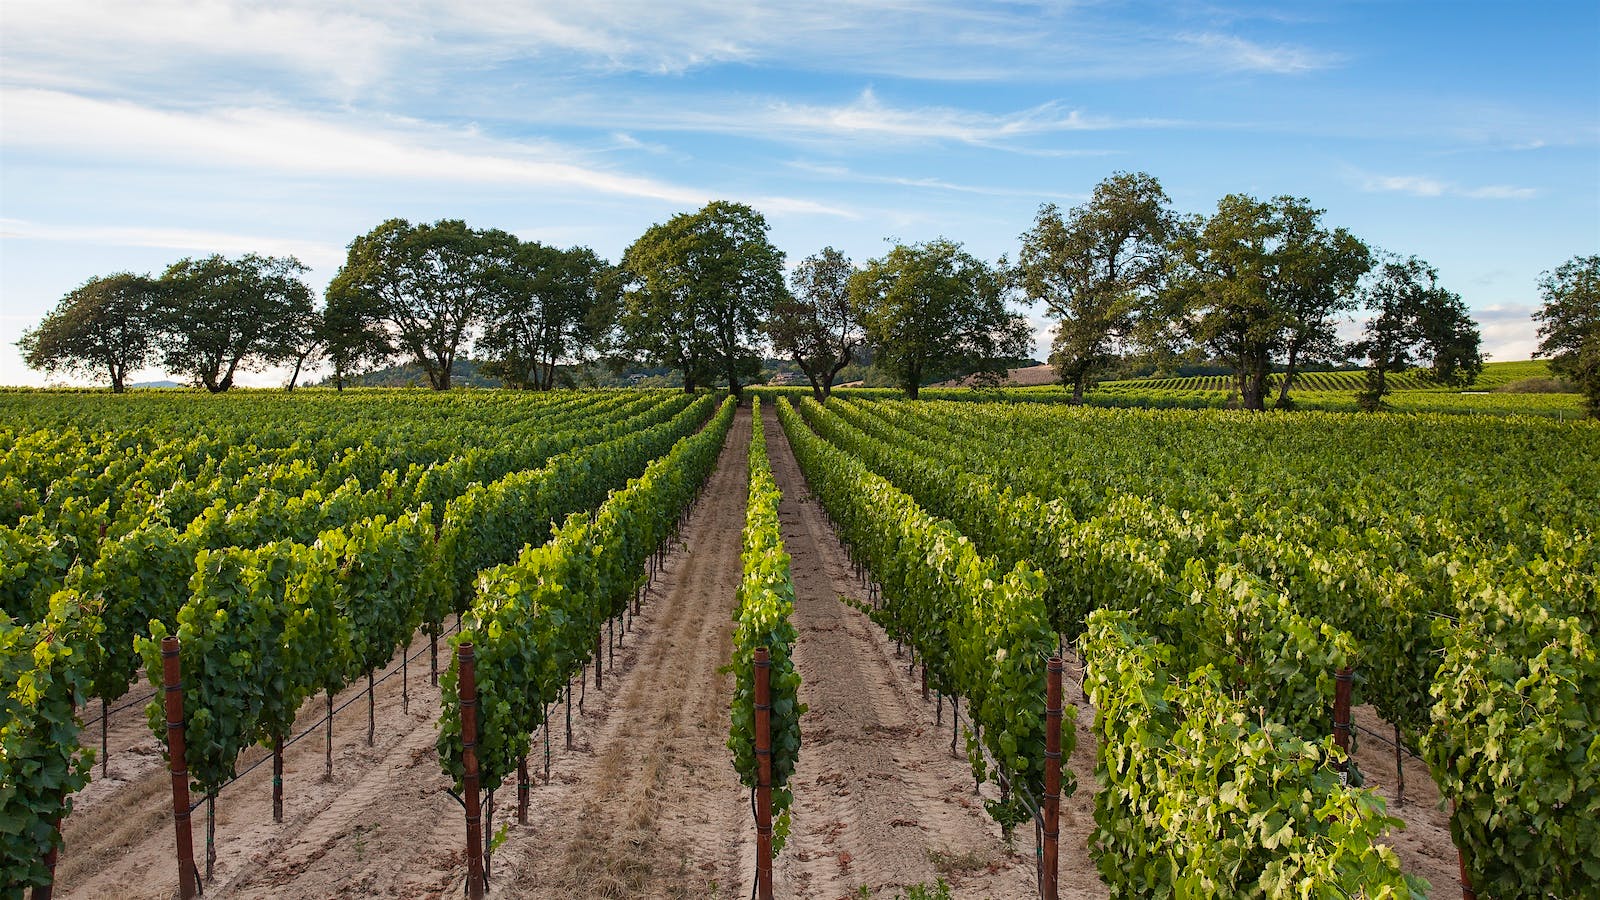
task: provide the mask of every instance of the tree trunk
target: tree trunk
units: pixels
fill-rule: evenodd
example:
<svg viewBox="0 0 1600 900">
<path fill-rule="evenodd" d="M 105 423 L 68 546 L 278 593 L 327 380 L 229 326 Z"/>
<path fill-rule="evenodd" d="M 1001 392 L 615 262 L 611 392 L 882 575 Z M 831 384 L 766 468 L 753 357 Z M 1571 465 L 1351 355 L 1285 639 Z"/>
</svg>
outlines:
<svg viewBox="0 0 1600 900">
<path fill-rule="evenodd" d="M 1070 405 L 1078 406 L 1083 404 L 1086 378 L 1083 374 L 1074 377 L 1073 388 L 1073 395 L 1070 401 Z"/>
<path fill-rule="evenodd" d="M 1288 353 L 1286 370 L 1283 374 L 1283 379 L 1276 404 L 1277 408 L 1291 408 L 1289 394 L 1297 366 L 1298 345 L 1292 343 Z"/>
<path fill-rule="evenodd" d="M 123 374 L 114 368 L 111 376 L 112 382 L 111 389 L 113 394 L 119 394 L 125 392 L 124 379 Z"/>
<path fill-rule="evenodd" d="M 1244 408 L 1249 410 L 1264 411 L 1264 404 L 1266 389 L 1266 372 L 1265 365 L 1257 363 L 1247 374 L 1245 384 L 1245 389 L 1242 399 Z"/>
<path fill-rule="evenodd" d="M 290 379 L 286 388 L 286 392 L 292 392 L 295 388 L 304 361 L 307 356 L 301 355 L 296 358 L 295 365 Z"/>
</svg>

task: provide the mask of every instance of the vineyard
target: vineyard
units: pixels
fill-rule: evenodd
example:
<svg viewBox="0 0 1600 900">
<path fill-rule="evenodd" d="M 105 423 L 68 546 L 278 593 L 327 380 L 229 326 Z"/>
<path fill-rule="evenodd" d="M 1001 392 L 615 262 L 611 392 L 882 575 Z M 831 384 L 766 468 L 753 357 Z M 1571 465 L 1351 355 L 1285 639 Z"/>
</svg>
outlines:
<svg viewBox="0 0 1600 900">
<path fill-rule="evenodd" d="M 777 395 L 748 407 L 679 392 L 613 391 L 437 395 L 376 391 L 352 395 L 20 394 L 0 397 L 0 676 L 4 676 L 0 850 L 9 888 L 57 883 L 64 895 L 207 893 L 233 896 L 362 895 L 663 896 L 885 896 L 954 889 L 954 896 L 1452 896 L 1459 870 L 1481 897 L 1590 897 L 1600 876 L 1600 664 L 1592 634 L 1600 613 L 1600 432 L 1591 423 L 1530 418 L 1108 409 L 841 394 L 824 404 Z M 94 828 L 123 817 L 143 828 Z"/>
<path fill-rule="evenodd" d="M 1212 375 L 1174 378 L 1155 378 L 1106 382 L 1099 386 L 1106 390 L 1204 391 L 1235 391 L 1231 376 Z M 1467 389 L 1479 391 L 1494 390 L 1519 379 L 1551 376 L 1547 362 L 1537 361 L 1489 363 Z M 1353 393 L 1364 389 L 1366 376 L 1365 370 L 1334 372 L 1298 372 L 1291 387 L 1295 391 Z M 1419 371 L 1391 374 L 1392 388 L 1401 391 L 1460 391 L 1461 387 L 1434 383 Z M 1281 375 L 1273 375 L 1273 386 L 1277 387 Z"/>
</svg>

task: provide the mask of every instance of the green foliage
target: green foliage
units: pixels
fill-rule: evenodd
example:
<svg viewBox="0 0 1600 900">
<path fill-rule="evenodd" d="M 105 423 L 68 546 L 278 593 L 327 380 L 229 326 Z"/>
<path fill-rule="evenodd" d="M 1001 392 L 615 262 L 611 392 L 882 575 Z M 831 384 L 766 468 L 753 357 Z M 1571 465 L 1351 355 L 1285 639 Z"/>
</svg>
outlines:
<svg viewBox="0 0 1600 900">
<path fill-rule="evenodd" d="M 215 393 L 230 390 L 237 372 L 255 370 L 277 362 L 294 359 L 314 329 L 313 294 L 301 278 L 307 267 L 294 257 L 266 257 L 249 253 L 233 261 L 216 254 L 199 260 L 186 258 L 170 266 L 161 279 L 156 315 L 163 365 L 169 371 L 189 375 L 195 384 Z"/>
<path fill-rule="evenodd" d="M 865 268 L 850 276 L 849 300 L 870 344 L 876 367 L 893 374 L 898 385 L 910 396 L 915 397 L 926 374 L 953 369 L 1003 376 L 1008 360 L 1024 356 L 1033 336 L 1025 318 L 1007 310 L 1002 277 L 985 263 L 963 250 L 958 243 L 942 239 L 921 244 L 895 246 L 885 257 L 869 261 Z"/>
<path fill-rule="evenodd" d="M 174 630 L 159 620 L 150 622 L 150 636 L 135 639 L 154 687 L 162 687 L 161 640 L 172 633 L 181 643 L 186 763 L 190 776 L 202 792 L 211 794 L 234 775 L 237 753 L 257 739 L 258 720 L 277 674 L 278 655 L 271 651 L 282 631 L 282 592 L 286 570 L 283 557 L 273 552 L 233 548 L 201 551 L 196 558 L 189 599 L 177 613 Z M 159 689 L 146 711 L 151 731 L 162 739 L 167 734 L 163 694 Z"/>
<path fill-rule="evenodd" d="M 509 775 L 529 748 L 532 734 L 543 721 L 545 707 L 555 701 L 570 676 L 582 665 L 607 619 L 621 611 L 639 584 L 644 563 L 666 537 L 713 467 L 732 420 L 735 408 L 730 398 L 705 429 L 679 439 L 669 452 L 651 462 L 642 474 L 611 495 L 591 516 L 574 513 L 543 545 L 525 547 L 515 561 L 483 572 L 452 646 L 473 643 L 478 707 L 477 753 L 482 788 L 493 789 Z M 465 770 L 459 691 L 459 657 L 453 654 L 449 670 L 441 677 L 441 711 L 437 746 L 443 771 L 461 788 Z"/>
<path fill-rule="evenodd" d="M 1098 611 L 1090 615 L 1086 644 L 1086 688 L 1096 709 L 1095 729 L 1100 749 L 1095 775 L 1103 787 L 1096 797 L 1091 851 L 1114 896 L 1241 897 L 1328 896 L 1422 898 L 1426 883 L 1401 874 L 1393 851 L 1375 840 L 1402 822 L 1385 814 L 1383 800 L 1364 790 L 1344 786 L 1326 762 L 1338 752 L 1330 738 L 1309 742 L 1273 721 L 1257 721 L 1246 706 L 1229 697 L 1222 676 L 1207 666 L 1183 675 L 1173 662 L 1173 649 L 1141 634 L 1126 612 Z"/>
<path fill-rule="evenodd" d="M 801 717 L 808 707 L 799 701 L 800 676 L 793 665 L 792 652 L 797 633 L 789 620 L 794 604 L 794 590 L 789 571 L 789 556 L 783 547 L 778 516 L 780 493 L 772 475 L 761 423 L 760 398 L 752 402 L 752 435 L 749 453 L 749 492 L 741 555 L 742 572 L 734 618 L 732 670 L 735 676 L 729 742 L 735 769 L 746 786 L 756 787 L 759 775 L 755 743 L 755 650 L 764 646 L 769 652 L 770 730 L 773 809 L 776 815 L 773 854 L 780 853 L 789 830 L 793 793 L 787 786 L 797 764 L 801 740 Z"/>
<path fill-rule="evenodd" d="M 1483 896 L 1512 897 L 1582 896 L 1600 882 L 1600 685 L 1600 654 L 1594 642 L 1594 623 L 1600 620 L 1600 576 L 1593 547 L 1575 541 L 1554 543 L 1544 555 L 1507 567 L 1484 562 L 1462 572 L 1455 581 L 1459 621 L 1441 620 L 1434 625 L 1446 651 L 1432 690 L 1437 703 L 1422 748 L 1443 794 L 1458 805 L 1451 819 L 1451 833 L 1464 851 L 1473 884 Z"/>
<path fill-rule="evenodd" d="M 485 314 L 485 326 L 474 351 L 484 360 L 484 373 L 514 388 L 550 390 L 555 386 L 557 364 L 564 361 L 581 362 L 588 351 L 603 341 L 618 314 L 615 281 L 608 264 L 587 247 L 575 247 L 563 250 L 534 241 L 522 242 L 512 238 L 499 247 L 489 275 L 494 286 Z"/>
<path fill-rule="evenodd" d="M 1008 571 L 996 559 L 980 555 L 970 540 L 948 522 L 930 517 L 909 496 L 849 455 L 810 431 L 786 401 L 779 399 L 778 416 L 809 484 L 840 529 L 841 537 L 855 549 L 881 585 L 886 603 L 873 616 L 888 632 L 911 643 L 927 666 L 930 687 L 969 699 L 968 714 L 981 730 L 982 745 L 1017 785 L 1026 786 L 1035 798 L 1043 793 L 1046 661 L 1057 645 L 1045 611 L 1042 575 L 1021 561 Z M 1020 790 L 989 810 L 1004 825 L 1016 824 Z M 1064 772 L 1064 792 L 1074 790 L 1069 772 Z M 1063 752 L 1070 753 L 1073 735 L 1068 730 Z M 974 752 L 975 771 L 983 771 Z"/>
<path fill-rule="evenodd" d="M 1571 258 L 1552 272 L 1544 273 L 1539 284 L 1543 304 L 1534 317 L 1541 322 L 1538 354 L 1551 356 L 1551 369 L 1577 383 L 1585 395 L 1589 414 L 1600 419 L 1600 254 Z"/>
<path fill-rule="evenodd" d="M 779 299 L 766 323 L 766 331 L 775 352 L 794 361 L 811 383 L 815 396 L 825 399 L 839 373 L 856 359 L 866 339 L 850 302 L 848 285 L 854 270 L 852 262 L 838 250 L 827 247 L 801 261 L 790 276 L 791 294 Z"/>
<path fill-rule="evenodd" d="M 1052 204 L 1040 208 L 1034 227 L 1024 234 L 1015 274 L 1030 301 L 1043 301 L 1050 316 L 1059 320 L 1051 357 L 1063 384 L 1073 389 L 1072 403 L 1081 402 L 1085 386 L 1115 360 L 1118 344 L 1140 334 L 1150 341 L 1163 327 L 1151 306 L 1166 275 L 1168 242 L 1175 223 L 1168 198 L 1156 178 L 1145 173 L 1118 172 L 1098 184 L 1091 199 L 1063 214 Z"/>
<path fill-rule="evenodd" d="M 58 372 L 95 377 L 108 376 L 114 393 L 123 392 L 127 375 L 149 364 L 158 342 L 154 317 L 157 286 L 147 275 L 119 273 L 108 276 L 92 278 L 65 296 L 35 328 L 26 330 L 17 345 L 27 366 L 53 374 Z"/>
<path fill-rule="evenodd" d="M 1366 293 L 1367 309 L 1372 312 L 1362 340 L 1351 346 L 1352 351 L 1369 359 L 1365 388 L 1356 395 L 1359 406 L 1366 412 L 1385 408 L 1384 398 L 1389 392 L 1388 377 L 1420 363 L 1427 363 L 1426 376 L 1435 383 L 1458 386 L 1472 383 L 1483 368 L 1478 331 L 1459 296 L 1438 286 L 1436 269 L 1414 257 L 1404 260 L 1392 259 L 1384 263 Z"/>
<path fill-rule="evenodd" d="M 1221 199 L 1212 217 L 1190 219 L 1178 229 L 1172 248 L 1182 262 L 1165 295 L 1171 316 L 1184 321 L 1191 337 L 1232 368 L 1243 409 L 1264 410 L 1270 364 L 1278 355 L 1288 359 L 1288 377 L 1281 386 L 1279 404 L 1285 405 L 1296 366 L 1308 359 L 1342 358 L 1335 332 L 1339 313 L 1353 308 L 1358 280 L 1372 267 L 1368 247 L 1343 229 L 1326 230 L 1320 223 L 1321 212 L 1303 198 L 1280 196 L 1264 202 L 1246 195 L 1231 194 Z"/>
<path fill-rule="evenodd" d="M 87 687 L 85 652 L 101 626 L 94 607 L 73 591 L 59 591 L 50 598 L 45 612 L 36 622 L 25 624 L 0 614 L 0 867 L 11 890 L 51 883 L 44 859 L 50 849 L 62 847 L 58 824 L 71 810 L 71 795 L 88 783 L 94 752 L 79 751 L 76 703 Z"/>
<path fill-rule="evenodd" d="M 454 363 L 473 329 L 480 324 L 497 289 L 495 260 L 517 239 L 499 230 L 474 230 L 458 219 L 415 224 L 399 218 L 388 220 L 351 242 L 347 259 L 328 287 L 330 320 L 338 324 L 341 345 L 356 357 L 371 357 L 392 345 L 416 360 L 426 370 L 432 389 L 449 389 Z"/>
<path fill-rule="evenodd" d="M 857 402 L 835 397 L 825 408 L 806 402 L 801 409 L 817 432 L 891 479 L 1001 560 L 1038 561 L 1053 625 L 1070 637 L 1096 609 L 1125 610 L 1140 631 L 1162 641 L 1173 672 L 1207 670 L 1246 717 L 1312 743 L 1325 736 L 1335 670 L 1358 665 L 1357 693 L 1429 755 L 1441 784 L 1456 783 L 1484 817 L 1469 864 L 1489 872 L 1520 872 L 1533 859 L 1549 861 L 1549 878 L 1576 871 L 1593 851 L 1582 830 L 1593 725 L 1588 641 L 1572 637 L 1575 625 L 1541 626 L 1542 617 L 1591 621 L 1600 553 L 1594 544 L 1599 433 L 1589 424 L 1534 420 L 1469 420 L 1437 416 L 1391 419 L 1315 414 L 1256 421 L 1242 414 L 1157 411 L 1114 413 L 1043 404 Z M 1481 603 L 1512 610 L 1485 617 L 1469 611 Z M 1460 627 L 1435 624 L 1442 616 L 1461 616 Z M 1537 780 L 1512 775 L 1538 770 Z"/>
<path fill-rule="evenodd" d="M 620 267 L 624 286 L 621 326 L 625 346 L 651 362 L 681 371 L 686 391 L 722 378 L 735 395 L 759 372 L 761 358 L 758 347 L 767 315 L 787 293 L 783 278 L 783 253 L 769 242 L 765 217 L 747 205 L 715 200 L 696 212 L 678 214 L 665 223 L 653 225 L 625 251 Z"/>
</svg>

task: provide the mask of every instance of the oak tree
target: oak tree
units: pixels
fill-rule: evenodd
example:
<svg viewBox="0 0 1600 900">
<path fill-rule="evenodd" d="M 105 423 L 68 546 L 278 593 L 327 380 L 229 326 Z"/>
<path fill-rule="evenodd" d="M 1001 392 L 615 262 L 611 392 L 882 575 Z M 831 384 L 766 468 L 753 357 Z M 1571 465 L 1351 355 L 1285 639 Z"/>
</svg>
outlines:
<svg viewBox="0 0 1600 900">
<path fill-rule="evenodd" d="M 550 390 L 554 387 L 558 362 L 581 363 L 586 353 L 600 343 L 614 323 L 617 312 L 610 266 L 587 247 L 575 247 L 565 250 L 532 241 L 505 244 L 491 271 L 495 288 L 487 306 L 483 332 L 475 346 L 486 373 L 501 378 L 511 387 Z"/>
<path fill-rule="evenodd" d="M 1391 258 L 1382 263 L 1365 291 L 1366 306 L 1371 314 L 1361 340 L 1352 345 L 1351 351 L 1367 359 L 1366 387 L 1356 395 L 1360 407 L 1371 412 L 1382 408 L 1390 388 L 1387 376 L 1423 365 L 1432 377 L 1444 381 L 1470 381 L 1482 367 L 1477 328 L 1458 295 L 1439 286 L 1437 270 L 1414 256 L 1406 259 Z"/>
<path fill-rule="evenodd" d="M 186 258 L 170 266 L 161 277 L 158 325 L 161 336 L 162 364 L 169 372 L 186 374 L 197 384 L 216 394 L 232 388 L 237 372 L 257 370 L 293 358 L 301 335 L 299 331 L 313 311 L 313 292 L 300 278 L 308 268 L 294 257 L 266 257 L 248 253 L 234 261 L 216 254 L 200 259 Z"/>
<path fill-rule="evenodd" d="M 696 212 L 676 215 L 666 223 L 654 225 L 625 251 L 621 265 L 624 306 L 620 322 L 625 346 L 653 362 L 682 371 L 686 392 L 721 376 L 732 393 L 739 396 L 742 384 L 760 371 L 759 344 L 767 315 L 784 294 L 783 253 L 769 243 L 765 218 L 747 205 L 715 200 Z"/>
<path fill-rule="evenodd" d="M 793 360 L 805 374 L 817 399 L 827 398 L 838 373 L 853 362 L 866 337 L 850 303 L 849 280 L 854 271 L 851 261 L 835 248 L 827 247 L 801 262 L 790 275 L 790 293 L 778 301 L 767 323 L 767 333 L 776 352 Z"/>
<path fill-rule="evenodd" d="M 1003 375 L 1009 361 L 1026 355 L 1033 336 L 1026 318 L 1008 310 L 1003 279 L 992 267 L 963 250 L 960 243 L 939 239 L 920 244 L 895 246 L 885 257 L 872 260 L 849 281 L 850 301 L 871 345 L 876 366 L 890 374 L 909 397 L 916 398 L 925 375 L 961 371 L 994 377 Z"/>
<path fill-rule="evenodd" d="M 113 393 L 123 393 L 128 374 L 148 364 L 154 356 L 156 336 L 153 318 L 157 291 L 155 282 L 147 276 L 124 273 L 92 278 L 66 295 L 37 327 L 25 331 L 17 344 L 28 366 L 50 373 L 63 373 L 85 377 L 109 377 Z"/>
<path fill-rule="evenodd" d="M 1119 172 L 1097 185 L 1090 201 L 1063 213 L 1052 203 L 1040 208 L 1034 227 L 1025 234 L 1015 273 L 1029 301 L 1043 302 L 1050 316 L 1059 320 L 1051 359 L 1063 384 L 1073 389 L 1072 404 L 1082 404 L 1085 387 L 1115 360 L 1121 345 L 1132 337 L 1136 323 L 1160 289 L 1165 276 L 1167 248 L 1174 224 L 1170 203 L 1158 180 L 1145 173 Z"/>
<path fill-rule="evenodd" d="M 1586 396 L 1587 408 L 1591 416 L 1600 418 L 1600 254 L 1572 258 L 1553 271 L 1544 273 L 1539 283 L 1543 304 L 1533 317 L 1540 322 L 1539 335 L 1541 339 L 1536 355 L 1550 356 L 1552 370 L 1575 381 Z"/>
<path fill-rule="evenodd" d="M 368 318 L 386 332 L 388 341 L 421 365 L 433 390 L 449 389 L 454 361 L 465 351 L 473 328 L 480 323 L 495 289 L 492 272 L 496 251 L 516 239 L 502 231 L 469 229 L 461 219 L 416 224 L 397 218 L 386 221 L 350 244 L 347 260 L 328 288 L 330 301 L 368 310 Z"/>
</svg>

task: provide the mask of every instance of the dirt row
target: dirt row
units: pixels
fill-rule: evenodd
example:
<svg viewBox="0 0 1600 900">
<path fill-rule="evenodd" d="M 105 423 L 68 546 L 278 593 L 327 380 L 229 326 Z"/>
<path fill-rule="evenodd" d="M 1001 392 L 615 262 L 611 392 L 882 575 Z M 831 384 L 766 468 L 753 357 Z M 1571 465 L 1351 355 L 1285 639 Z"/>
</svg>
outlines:
<svg viewBox="0 0 1600 900">
<path fill-rule="evenodd" d="M 709 483 L 596 688 L 589 670 L 572 715 L 572 750 L 562 707 L 552 710 L 551 733 L 536 735 L 529 822 L 516 824 L 516 787 L 508 782 L 495 796 L 491 896 L 536 898 L 749 897 L 756 845 L 748 791 L 737 782 L 726 745 L 732 621 L 747 490 L 746 455 L 751 427 L 764 427 L 776 479 L 784 494 L 778 514 L 795 584 L 796 665 L 803 679 L 802 754 L 792 784 L 796 800 L 789 844 L 775 863 L 777 895 L 798 898 L 899 897 L 908 887 L 945 878 L 958 898 L 1023 898 L 1035 895 L 1033 834 L 1025 827 L 1008 843 L 985 812 L 964 756 L 951 754 L 948 708 L 941 725 L 883 632 L 844 600 L 867 597 L 770 412 L 758 426 L 742 409 Z M 284 823 L 271 821 L 271 766 L 264 764 L 226 789 L 217 802 L 217 869 L 204 888 L 207 897 L 447 897 L 459 894 L 465 875 L 463 818 L 434 750 L 440 695 L 428 681 L 425 637 L 410 649 L 409 710 L 403 708 L 398 676 L 379 684 L 374 747 L 366 746 L 366 702 L 358 699 L 335 718 L 334 780 L 325 782 L 321 729 L 286 750 Z M 111 718 L 109 771 L 77 796 L 58 870 L 60 897 L 164 898 L 177 895 L 169 782 L 158 745 L 137 707 Z M 1063 897 L 1107 897 L 1087 850 L 1094 796 L 1092 717 L 1073 686 L 1079 743 L 1069 762 L 1079 789 L 1063 803 L 1061 891 Z M 1425 768 L 1408 768 L 1408 818 L 1427 820 L 1395 841 L 1407 869 L 1444 885 L 1434 870 L 1448 862 L 1426 813 L 1438 804 Z M 1364 740 L 1358 759 L 1383 791 L 1381 747 Z M 195 814 L 195 846 L 204 859 L 204 807 Z M 302 711 L 307 727 L 323 715 L 322 697 Z M 266 753 L 255 747 L 241 759 L 241 769 Z M 84 740 L 98 745 L 98 726 Z"/>
</svg>

